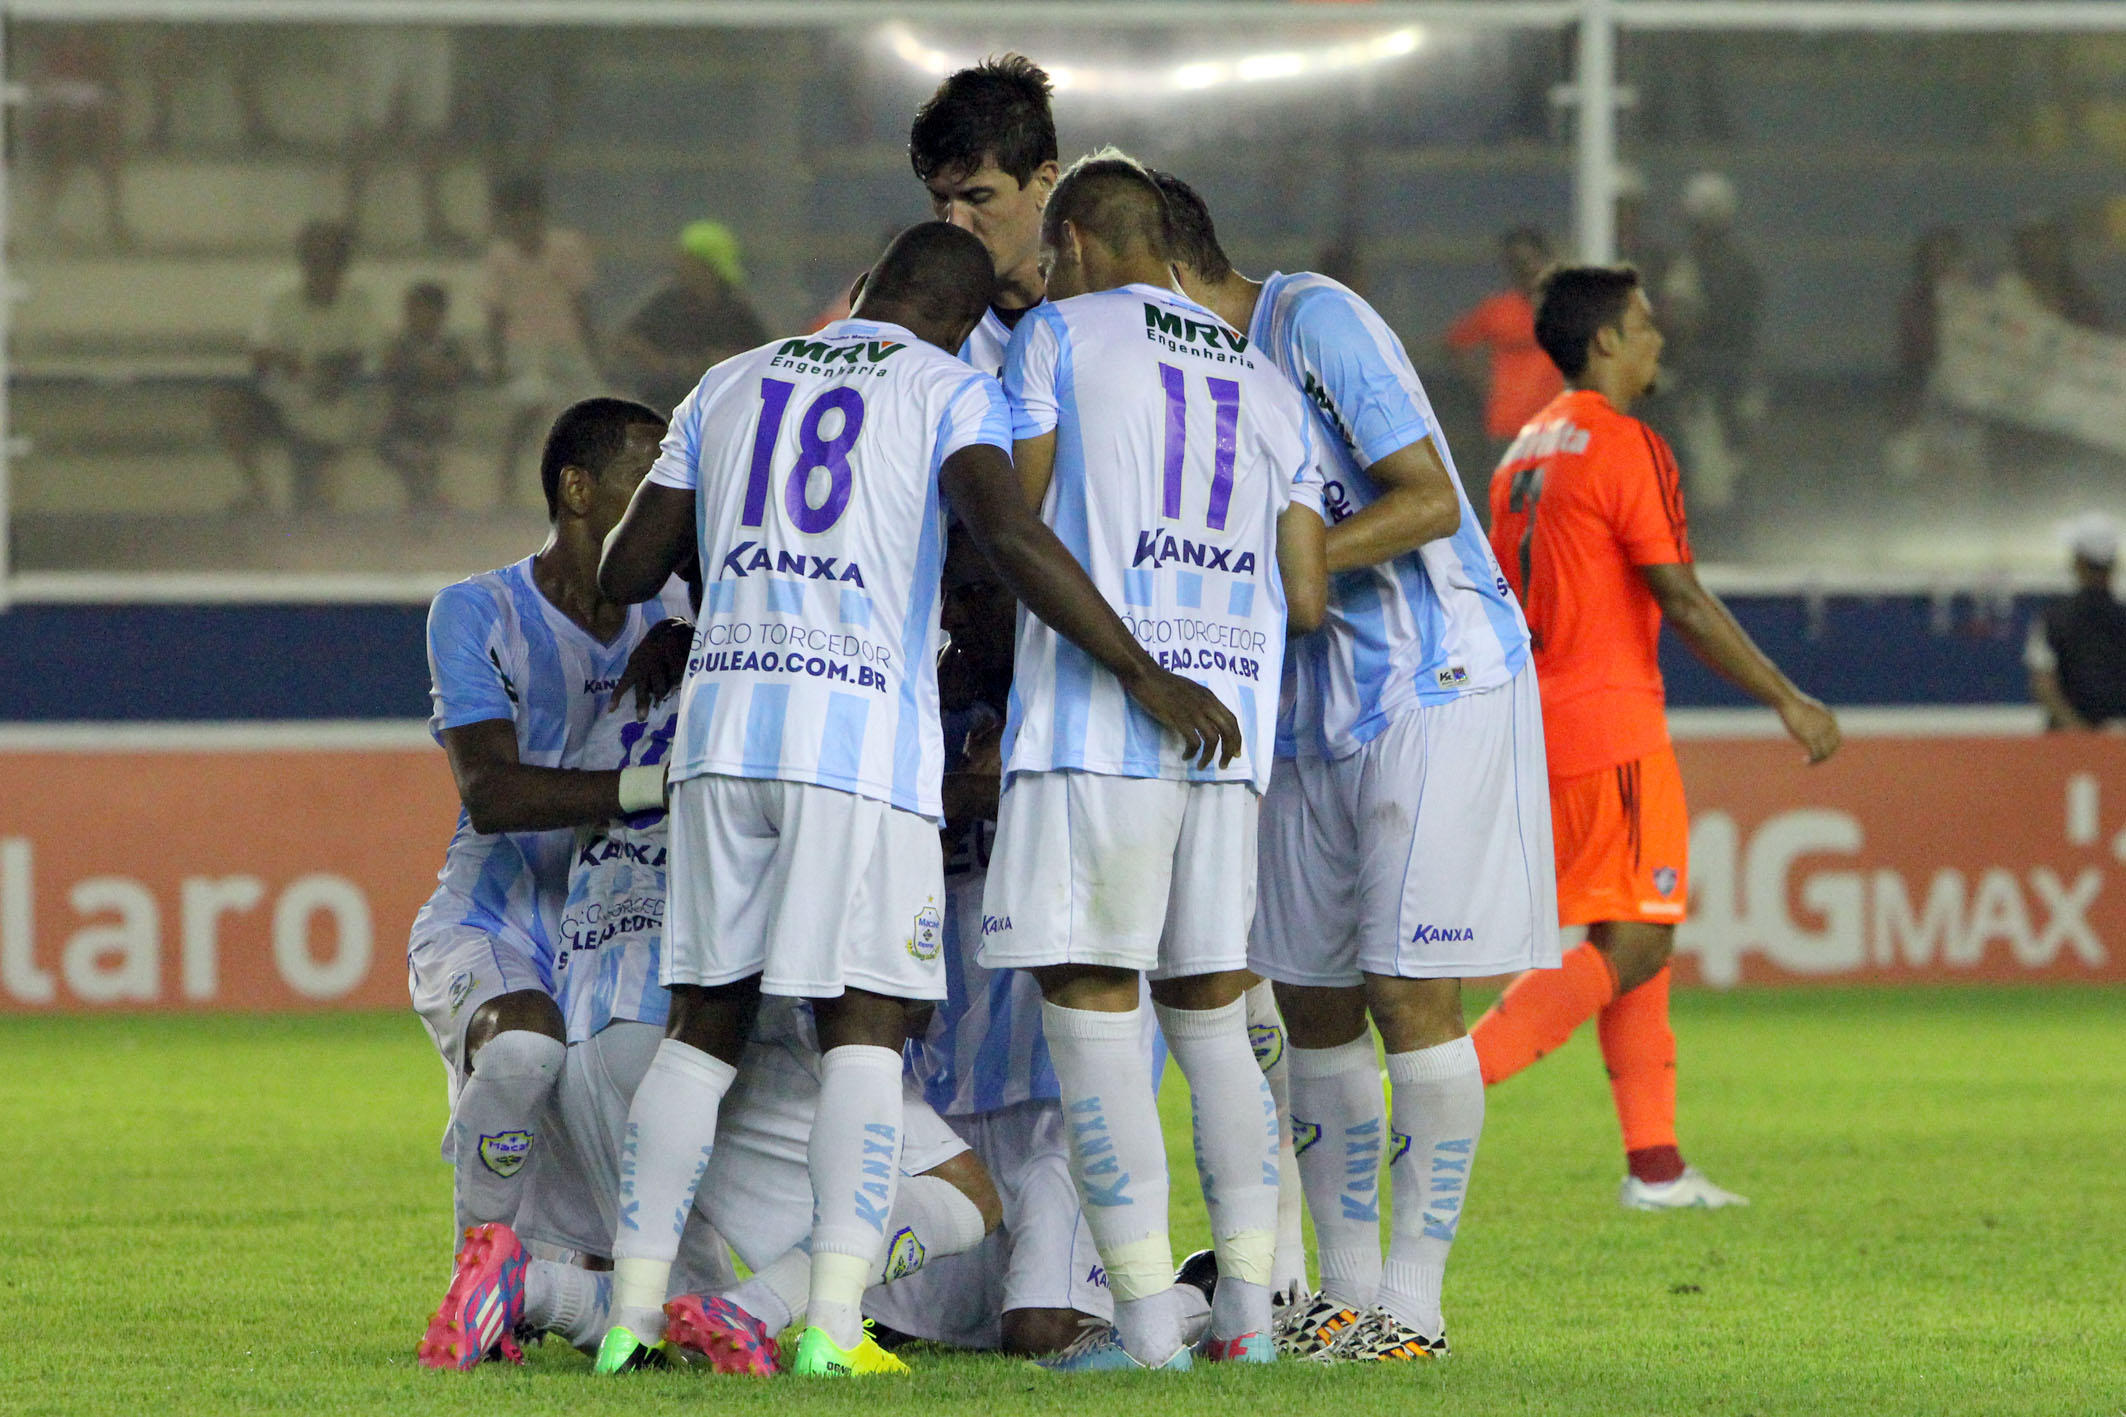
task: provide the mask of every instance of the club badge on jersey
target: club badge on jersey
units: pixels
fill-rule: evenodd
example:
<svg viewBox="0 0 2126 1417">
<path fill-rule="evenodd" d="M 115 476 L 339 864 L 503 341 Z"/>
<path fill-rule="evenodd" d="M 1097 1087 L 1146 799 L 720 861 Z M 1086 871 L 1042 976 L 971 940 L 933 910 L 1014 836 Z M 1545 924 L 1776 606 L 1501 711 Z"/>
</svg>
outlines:
<svg viewBox="0 0 2126 1417">
<path fill-rule="evenodd" d="M 848 318 L 808 336 L 776 341 L 715 366 L 677 411 L 650 481 L 696 492 L 697 532 L 706 583 L 673 756 L 673 779 L 713 774 L 814 784 L 856 793 L 941 821 L 942 751 L 935 672 L 943 530 L 938 474 L 948 456 L 980 442 L 1010 451 L 1010 422 L 998 383 L 899 326 Z"/>
</svg>

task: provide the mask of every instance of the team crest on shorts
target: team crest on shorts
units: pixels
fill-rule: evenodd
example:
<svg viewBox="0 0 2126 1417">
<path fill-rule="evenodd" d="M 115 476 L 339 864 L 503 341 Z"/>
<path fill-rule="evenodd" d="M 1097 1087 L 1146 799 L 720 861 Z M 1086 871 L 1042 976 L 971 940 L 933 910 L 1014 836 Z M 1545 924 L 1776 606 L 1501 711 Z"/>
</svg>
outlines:
<svg viewBox="0 0 2126 1417">
<path fill-rule="evenodd" d="M 452 979 L 448 989 L 447 996 L 450 1008 L 450 1017 L 455 1017 L 478 982 L 477 977 L 469 972 L 462 972 Z"/>
<path fill-rule="evenodd" d="M 1305 1153 L 1321 1139 L 1323 1129 L 1320 1124 L 1303 1120 L 1295 1116 L 1292 1120 L 1292 1127 L 1295 1155 Z"/>
<path fill-rule="evenodd" d="M 942 941 L 942 913 L 935 904 L 928 904 L 914 918 L 913 930 L 906 947 L 913 958 L 926 963 L 939 958 Z"/>
<path fill-rule="evenodd" d="M 522 1167 L 532 1147 L 532 1134 L 524 1130 L 514 1130 L 480 1137 L 479 1154 L 484 1165 L 492 1172 L 505 1178 L 514 1176 Z"/>
<path fill-rule="evenodd" d="M 1673 893 L 1678 885 L 1679 873 L 1675 868 L 1664 866 L 1655 869 L 1652 875 L 1652 881 L 1658 893 L 1665 896 Z"/>
<path fill-rule="evenodd" d="M 1248 1030 L 1249 1040 L 1259 1067 L 1266 1071 L 1282 1059 L 1286 1044 L 1285 1030 L 1279 1024 L 1268 1023 L 1264 1024 L 1250 1024 Z"/>
<path fill-rule="evenodd" d="M 895 1233 L 888 1245 L 883 1273 L 883 1283 L 907 1277 L 923 1267 L 927 1256 L 926 1248 L 911 1228 L 905 1227 Z"/>
<path fill-rule="evenodd" d="M 1411 1148 L 1412 1142 L 1411 1136 L 1395 1130 L 1391 1127 L 1391 1144 L 1388 1163 L 1391 1167 L 1405 1156 Z"/>
</svg>

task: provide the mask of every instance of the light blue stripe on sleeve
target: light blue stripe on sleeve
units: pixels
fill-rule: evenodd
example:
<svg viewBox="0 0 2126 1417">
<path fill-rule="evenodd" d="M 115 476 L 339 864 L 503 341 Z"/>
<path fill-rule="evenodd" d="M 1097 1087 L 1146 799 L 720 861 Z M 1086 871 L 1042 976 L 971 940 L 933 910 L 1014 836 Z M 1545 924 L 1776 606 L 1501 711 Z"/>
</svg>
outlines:
<svg viewBox="0 0 2126 1417">
<path fill-rule="evenodd" d="M 872 601 L 868 595 L 860 591 L 844 588 L 840 594 L 840 619 L 845 624 L 857 627 L 869 627 L 872 617 Z"/>
<path fill-rule="evenodd" d="M 990 443 L 1009 451 L 1013 441 L 1009 402 L 1001 385 L 994 380 L 984 377 L 985 397 L 987 403 L 978 434 L 978 441 Z"/>
<path fill-rule="evenodd" d="M 1188 571 L 1176 571 L 1176 604 L 1184 608 L 1201 609 L 1203 578 L 1201 573 Z"/>
<path fill-rule="evenodd" d="M 859 780 L 870 703 L 866 696 L 833 692 L 829 696 L 819 755 L 818 784 L 846 791 L 855 791 Z"/>
<path fill-rule="evenodd" d="M 941 524 L 938 481 L 952 412 L 948 403 L 933 431 L 931 458 L 924 494 L 921 531 L 905 617 L 901 628 L 899 706 L 896 714 L 891 805 L 910 811 L 922 811 L 923 711 L 918 675 L 934 674 L 934 661 L 925 655 L 932 638 L 942 565 Z"/>
<path fill-rule="evenodd" d="M 1228 615 L 1237 619 L 1247 619 L 1252 615 L 1255 586 L 1249 581 L 1236 579 L 1230 584 L 1228 596 Z"/>
<path fill-rule="evenodd" d="M 1134 607 L 1151 607 L 1155 602 L 1154 571 L 1142 569 L 1131 569 L 1123 571 L 1124 596 L 1125 603 Z"/>
<path fill-rule="evenodd" d="M 802 614 L 804 609 L 805 586 L 803 582 L 778 578 L 770 578 L 767 585 L 769 613 L 792 614 Z"/>
<path fill-rule="evenodd" d="M 512 569 L 509 579 L 515 617 L 527 651 L 525 681 L 518 686 L 522 700 L 518 719 L 524 752 L 535 754 L 560 754 L 566 748 L 568 677 L 563 669 L 559 647 L 539 603 L 543 599 L 528 574 Z"/>
<path fill-rule="evenodd" d="M 735 607 L 736 581 L 718 580 L 710 583 L 706 589 L 704 609 L 709 614 L 721 614 L 730 612 Z"/>
<path fill-rule="evenodd" d="M 790 690 L 789 685 L 756 684 L 751 688 L 741 771 L 748 777 L 774 777 L 780 774 L 782 759 L 782 743 Z"/>
</svg>

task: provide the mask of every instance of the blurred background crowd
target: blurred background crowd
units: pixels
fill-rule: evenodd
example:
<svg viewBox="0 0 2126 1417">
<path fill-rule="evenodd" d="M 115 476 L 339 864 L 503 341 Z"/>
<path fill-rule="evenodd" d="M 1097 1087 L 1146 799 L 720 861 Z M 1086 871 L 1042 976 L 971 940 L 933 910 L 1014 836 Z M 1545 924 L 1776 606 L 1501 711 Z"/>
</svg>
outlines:
<svg viewBox="0 0 2126 1417">
<path fill-rule="evenodd" d="M 927 213 L 903 154 L 909 113 L 944 69 L 1008 44 L 1067 74 L 1056 105 L 1066 154 L 1114 141 L 1203 189 L 1243 270 L 1324 269 L 1361 289 L 1394 323 L 1426 378 L 1476 505 L 1497 455 L 1557 382 L 1532 340 L 1527 293 L 1545 262 L 1572 249 L 1571 45 L 1563 32 L 1427 27 L 1391 32 L 1362 20 L 1244 36 L 1202 27 L 728 29 L 15 23 L 9 259 L 23 291 L 8 351 L 16 444 L 12 536 L 17 569 L 452 573 L 512 554 L 541 515 L 532 444 L 553 410 L 584 393 L 616 389 L 669 408 L 723 355 L 816 324 L 892 230 Z M 1680 450 L 1702 558 L 1782 570 L 2002 573 L 2054 567 L 2058 519 L 2117 497 L 2126 451 L 2126 183 L 2126 38 L 1625 33 L 1620 51 L 1618 246 L 1643 271 L 1669 338 L 1666 387 L 1647 413 Z M 1253 63 L 1356 43 L 1377 61 L 1283 82 Z"/>
</svg>

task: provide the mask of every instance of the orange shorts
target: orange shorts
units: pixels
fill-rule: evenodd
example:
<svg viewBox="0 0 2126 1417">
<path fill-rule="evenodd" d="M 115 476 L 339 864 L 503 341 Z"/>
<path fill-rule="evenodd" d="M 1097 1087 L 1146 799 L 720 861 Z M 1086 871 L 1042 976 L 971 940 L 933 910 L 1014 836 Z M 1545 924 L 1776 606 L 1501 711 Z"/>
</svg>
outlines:
<svg viewBox="0 0 2126 1417">
<path fill-rule="evenodd" d="M 1672 748 L 1664 748 L 1637 760 L 1591 773 L 1550 781 L 1561 926 L 1617 921 L 1677 924 L 1685 917 L 1688 894 L 1689 821 L 1679 767 Z"/>
</svg>

